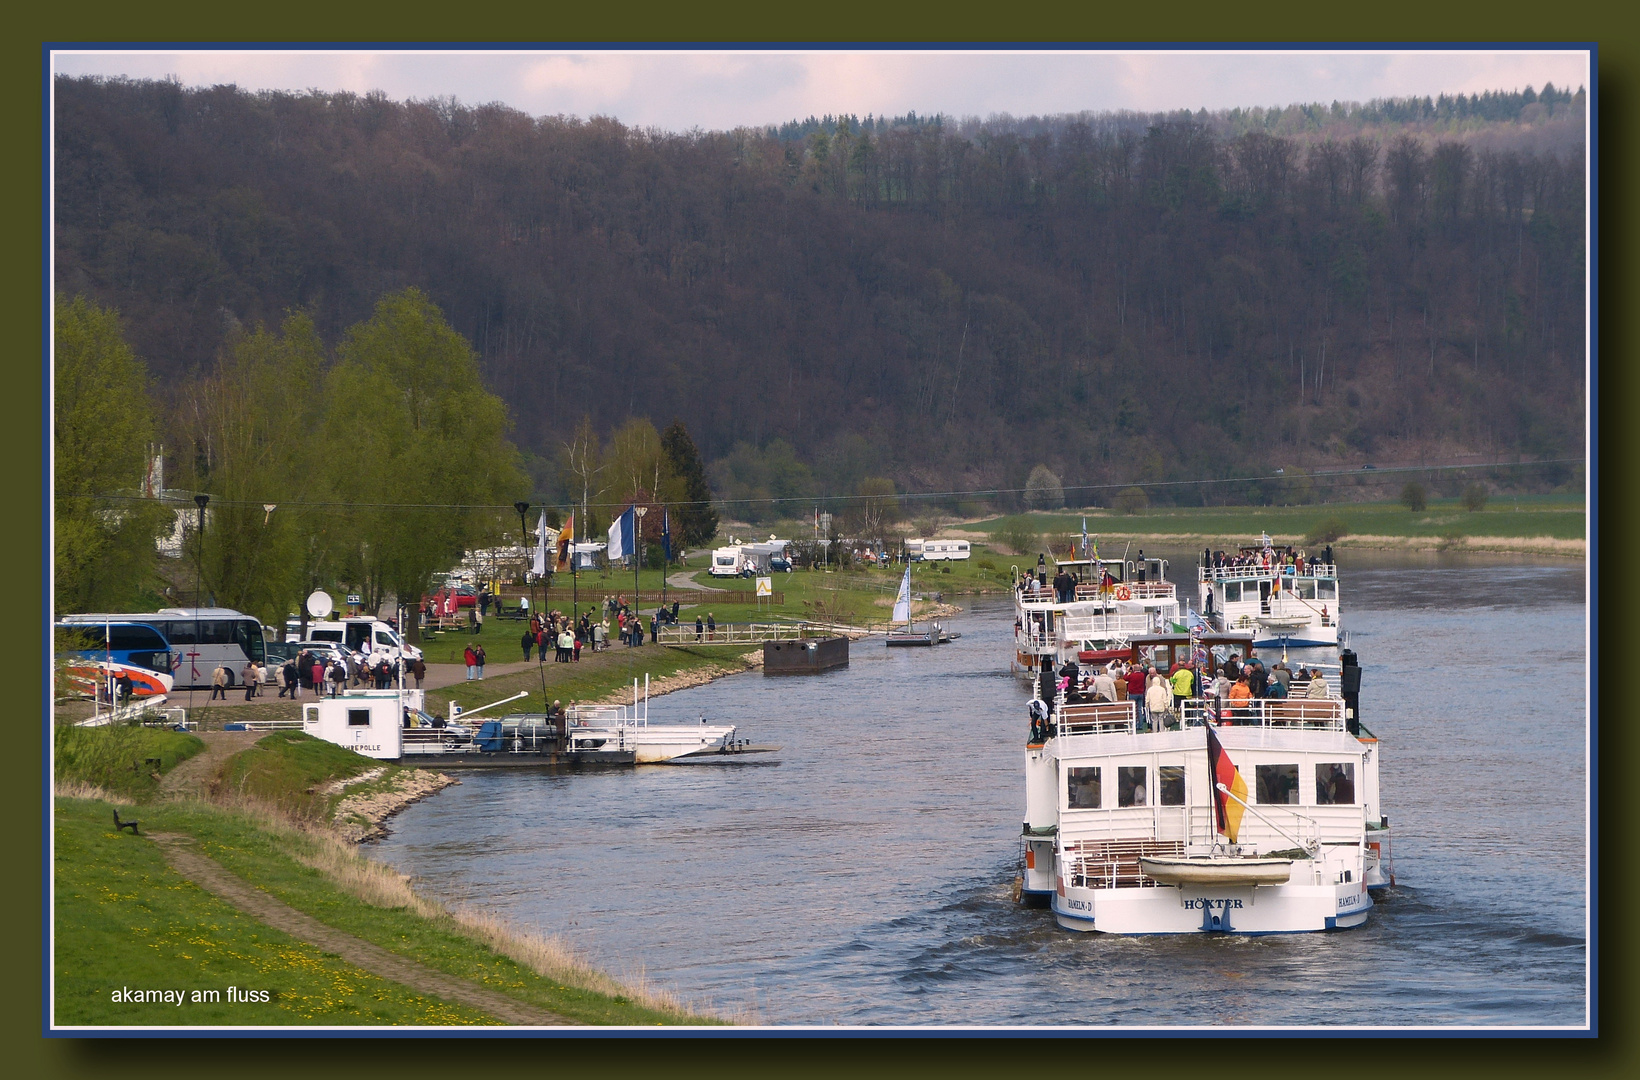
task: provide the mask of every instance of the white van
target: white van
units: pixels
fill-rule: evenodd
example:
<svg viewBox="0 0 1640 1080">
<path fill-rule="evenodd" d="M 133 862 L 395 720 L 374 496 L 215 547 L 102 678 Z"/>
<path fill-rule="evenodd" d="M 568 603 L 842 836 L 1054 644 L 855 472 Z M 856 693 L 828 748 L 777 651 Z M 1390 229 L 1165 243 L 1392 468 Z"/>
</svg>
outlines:
<svg viewBox="0 0 1640 1080">
<path fill-rule="evenodd" d="M 418 647 L 405 644 L 391 625 L 379 619 L 362 617 L 333 621 L 309 622 L 309 640 L 330 641 L 345 645 L 356 652 L 374 656 L 384 653 L 390 659 L 397 659 L 401 654 L 409 661 L 422 659 L 422 652 Z"/>
<path fill-rule="evenodd" d="M 734 577 L 742 574 L 746 565 L 745 557 L 739 546 L 714 548 L 710 570 L 711 576 L 726 577 Z"/>
</svg>

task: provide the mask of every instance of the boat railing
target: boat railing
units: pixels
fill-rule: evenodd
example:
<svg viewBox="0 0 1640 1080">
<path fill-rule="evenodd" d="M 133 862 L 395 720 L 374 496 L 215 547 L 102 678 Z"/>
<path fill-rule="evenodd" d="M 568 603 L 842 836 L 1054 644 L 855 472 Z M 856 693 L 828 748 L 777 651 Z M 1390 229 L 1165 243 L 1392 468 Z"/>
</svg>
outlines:
<svg viewBox="0 0 1640 1080">
<path fill-rule="evenodd" d="M 1136 710 L 1134 701 L 1118 702 L 1098 702 L 1061 705 L 1058 712 L 1058 731 L 1061 736 L 1096 734 L 1134 734 L 1136 730 Z"/>
<path fill-rule="evenodd" d="M 1065 616 L 1060 623 L 1060 634 L 1068 641 L 1078 641 L 1115 635 L 1130 635 L 1147 633 L 1155 628 L 1155 620 L 1147 613 L 1123 613 L 1076 616 Z"/>
<path fill-rule="evenodd" d="M 1176 588 L 1171 581 L 1144 581 L 1120 582 L 1106 587 L 1096 583 L 1078 584 L 1075 588 L 1075 600 L 1080 601 L 1146 599 L 1176 599 Z"/>
<path fill-rule="evenodd" d="M 1254 699 L 1233 704 L 1229 700 L 1194 698 L 1182 702 L 1181 715 L 1185 727 L 1200 726 L 1209 723 L 1232 726 L 1256 726 L 1271 729 L 1322 730 L 1344 730 L 1344 702 L 1337 698 L 1320 698 Z"/>
<path fill-rule="evenodd" d="M 1017 641 L 1021 648 L 1040 650 L 1050 650 L 1057 647 L 1057 638 L 1055 634 L 1026 628 L 1022 628 L 1017 631 Z"/>
<path fill-rule="evenodd" d="M 1198 582 L 1216 582 L 1268 578 L 1278 576 L 1300 576 L 1296 566 L 1255 564 L 1235 566 L 1198 566 Z M 1337 564 L 1306 563 L 1301 576 L 1319 578 L 1337 578 Z"/>
</svg>

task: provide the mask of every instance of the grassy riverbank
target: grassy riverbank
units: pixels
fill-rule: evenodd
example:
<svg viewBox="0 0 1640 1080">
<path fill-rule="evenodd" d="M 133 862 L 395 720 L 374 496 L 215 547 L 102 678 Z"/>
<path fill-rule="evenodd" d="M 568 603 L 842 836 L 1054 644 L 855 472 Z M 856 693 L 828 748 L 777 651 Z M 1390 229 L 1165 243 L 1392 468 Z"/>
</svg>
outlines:
<svg viewBox="0 0 1640 1080">
<path fill-rule="evenodd" d="M 165 791 L 120 796 L 87 783 L 84 762 L 102 758 L 85 750 L 58 770 L 55 810 L 55 1021 L 66 1025 L 472 1025 L 501 1023 L 494 1011 L 460 1003 L 439 990 L 441 977 L 573 1024 L 637 1025 L 713 1023 L 660 993 L 623 985 L 595 970 L 556 939 L 515 929 L 480 911 L 450 910 L 419 895 L 400 874 L 359 854 L 329 826 L 350 780 L 369 776 L 380 764 L 294 733 L 277 733 L 220 763 L 214 799 L 169 797 Z M 188 845 L 244 884 L 321 924 L 306 940 L 268 924 L 186 877 L 151 838 L 157 834 Z M 384 975 L 340 958 L 327 935 L 385 950 L 432 974 L 431 986 Z M 126 989 L 186 991 L 184 1004 L 115 1001 L 116 993 Z M 124 819 L 140 819 L 140 837 L 112 828 L 114 807 Z M 268 1000 L 230 1000 L 227 987 L 268 993 Z M 120 729 L 91 730 L 116 741 Z"/>
<path fill-rule="evenodd" d="M 1586 537 L 1586 505 L 1580 496 L 1497 496 L 1481 511 L 1468 511 L 1452 499 L 1431 499 L 1424 511 L 1414 512 L 1397 502 L 1322 504 L 1262 507 L 1153 508 L 1132 515 L 1113 510 L 1087 510 L 1087 530 L 1099 539 L 1103 555 L 1119 554 L 1127 542 L 1225 547 L 1252 542 L 1264 531 L 1279 542 L 1299 544 L 1328 518 L 1342 523 L 1346 533 L 1333 544 L 1338 550 L 1354 547 L 1438 550 L 1515 551 L 1534 554 L 1584 555 Z M 1083 511 L 1024 515 L 1030 526 L 1057 550 L 1065 548 L 1068 537 L 1081 535 Z M 964 524 L 951 531 L 986 540 L 1007 529 L 1005 517 Z"/>
</svg>

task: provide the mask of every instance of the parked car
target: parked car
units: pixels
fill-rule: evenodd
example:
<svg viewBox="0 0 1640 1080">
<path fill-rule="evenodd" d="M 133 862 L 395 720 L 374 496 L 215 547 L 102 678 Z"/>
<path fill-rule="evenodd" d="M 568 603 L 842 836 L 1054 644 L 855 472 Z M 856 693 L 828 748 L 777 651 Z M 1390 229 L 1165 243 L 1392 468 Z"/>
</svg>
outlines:
<svg viewBox="0 0 1640 1080">
<path fill-rule="evenodd" d="M 322 656 L 327 666 L 338 660 L 342 662 L 347 673 L 348 679 L 352 680 L 360 669 L 362 655 L 335 642 L 310 640 L 305 642 L 286 643 L 285 648 L 294 650 L 291 655 L 297 655 L 304 649 Z"/>
</svg>

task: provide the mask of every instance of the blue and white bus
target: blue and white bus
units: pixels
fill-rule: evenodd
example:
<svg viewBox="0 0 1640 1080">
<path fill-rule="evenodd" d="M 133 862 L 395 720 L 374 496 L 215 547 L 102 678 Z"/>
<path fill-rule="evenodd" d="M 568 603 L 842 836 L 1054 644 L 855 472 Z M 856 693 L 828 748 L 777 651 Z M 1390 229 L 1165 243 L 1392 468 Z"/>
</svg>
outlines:
<svg viewBox="0 0 1640 1080">
<path fill-rule="evenodd" d="M 60 634 L 59 647 L 83 658 L 133 665 L 168 674 L 173 668 L 170 644 L 158 627 L 143 621 L 126 621 L 125 617 L 118 617 L 118 621 L 80 622 L 58 622 L 55 628 Z"/>
<path fill-rule="evenodd" d="M 211 686 L 213 673 L 219 665 L 226 669 L 230 686 L 238 684 L 243 666 L 252 659 L 265 664 L 267 655 L 262 626 L 257 618 L 232 609 L 220 608 L 167 608 L 155 613 L 102 614 L 94 613 L 61 616 L 60 625 L 89 627 L 100 638 L 102 626 L 110 624 L 139 624 L 156 630 L 169 645 L 170 660 L 175 689 L 206 688 Z"/>
</svg>

